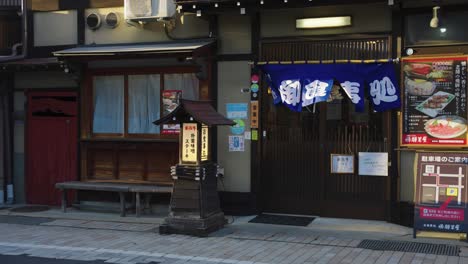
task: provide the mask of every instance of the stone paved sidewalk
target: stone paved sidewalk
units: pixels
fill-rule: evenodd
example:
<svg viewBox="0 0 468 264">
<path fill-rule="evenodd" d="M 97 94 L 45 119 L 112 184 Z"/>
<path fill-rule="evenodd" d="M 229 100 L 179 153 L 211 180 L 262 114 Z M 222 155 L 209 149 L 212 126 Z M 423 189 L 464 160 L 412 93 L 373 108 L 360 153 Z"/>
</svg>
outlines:
<svg viewBox="0 0 468 264">
<path fill-rule="evenodd" d="M 51 222 L 38 225 L 0 224 L 0 255 L 25 255 L 49 258 L 81 260 L 103 260 L 107 263 L 132 264 L 141 263 L 159 263 L 163 264 L 184 263 L 196 264 L 235 263 L 247 264 L 260 263 L 400 263 L 468 263 L 468 249 L 463 246 L 460 256 L 448 256 L 392 251 L 376 251 L 356 247 L 365 236 L 324 232 L 299 228 L 286 228 L 253 224 L 240 224 L 228 227 L 206 238 L 200 238 L 178 235 L 162 236 L 153 231 L 129 230 L 118 230 L 106 227 L 104 222 L 99 225 L 105 228 L 97 228 L 99 224 L 87 228 L 80 222 L 71 223 L 70 220 L 56 220 L 55 225 Z"/>
</svg>

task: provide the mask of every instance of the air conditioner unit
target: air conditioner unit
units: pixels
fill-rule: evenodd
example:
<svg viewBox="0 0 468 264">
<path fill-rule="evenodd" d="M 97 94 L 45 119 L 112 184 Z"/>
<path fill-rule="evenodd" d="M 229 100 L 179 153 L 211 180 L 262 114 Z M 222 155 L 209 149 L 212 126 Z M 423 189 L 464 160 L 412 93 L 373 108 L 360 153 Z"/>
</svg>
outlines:
<svg viewBox="0 0 468 264">
<path fill-rule="evenodd" d="M 175 14 L 176 10 L 176 6 L 173 0 L 124 0 L 124 15 L 125 19 L 130 20 L 141 20 L 162 19 L 171 17 Z"/>
</svg>

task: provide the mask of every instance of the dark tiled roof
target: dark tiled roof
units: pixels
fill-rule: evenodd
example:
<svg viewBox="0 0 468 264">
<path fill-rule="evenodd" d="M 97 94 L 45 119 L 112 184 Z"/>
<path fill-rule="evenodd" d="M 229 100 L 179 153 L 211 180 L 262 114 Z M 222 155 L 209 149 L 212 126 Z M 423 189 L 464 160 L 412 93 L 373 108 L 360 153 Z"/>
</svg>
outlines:
<svg viewBox="0 0 468 264">
<path fill-rule="evenodd" d="M 156 126 L 171 121 L 173 117 L 178 117 L 183 116 L 187 114 L 193 117 L 195 121 L 211 126 L 227 125 L 231 126 L 236 124 L 232 120 L 228 119 L 216 111 L 212 106 L 210 101 L 197 101 L 187 100 L 181 99 L 178 107 L 173 111 L 169 114 L 162 118 L 153 122 Z"/>
</svg>

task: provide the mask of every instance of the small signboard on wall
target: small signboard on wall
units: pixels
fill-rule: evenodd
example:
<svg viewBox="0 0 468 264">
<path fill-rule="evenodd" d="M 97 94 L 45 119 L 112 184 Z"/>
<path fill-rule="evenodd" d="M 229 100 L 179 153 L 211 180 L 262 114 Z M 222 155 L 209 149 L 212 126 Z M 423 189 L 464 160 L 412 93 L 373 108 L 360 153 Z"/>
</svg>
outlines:
<svg viewBox="0 0 468 264">
<path fill-rule="evenodd" d="M 182 149 L 182 162 L 186 162 L 193 163 L 197 162 L 197 141 L 198 135 L 197 124 L 195 123 L 183 123 L 183 128 L 182 126 L 183 131 L 182 138 L 183 142 Z"/>
<path fill-rule="evenodd" d="M 354 155 L 340 154 L 331 154 L 331 173 L 342 174 L 354 174 Z"/>
<path fill-rule="evenodd" d="M 370 176 L 388 176 L 388 152 L 359 152 L 358 157 L 359 155 L 359 175 Z"/>
<path fill-rule="evenodd" d="M 416 230 L 422 230 L 448 232 L 464 233 L 468 232 L 468 227 L 466 223 L 467 216 L 466 203 L 468 199 L 466 188 L 468 181 L 467 177 L 468 157 L 468 153 L 440 152 L 423 152 L 417 153 L 416 162 L 416 170 L 417 176 L 416 180 L 414 226 L 414 237 L 416 234 Z"/>
</svg>

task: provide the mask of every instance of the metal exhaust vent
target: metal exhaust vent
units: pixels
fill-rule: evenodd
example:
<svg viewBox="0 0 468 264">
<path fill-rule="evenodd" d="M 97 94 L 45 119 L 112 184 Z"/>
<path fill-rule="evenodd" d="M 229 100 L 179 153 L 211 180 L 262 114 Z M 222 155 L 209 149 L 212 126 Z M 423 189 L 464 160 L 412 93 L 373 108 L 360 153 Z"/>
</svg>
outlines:
<svg viewBox="0 0 468 264">
<path fill-rule="evenodd" d="M 120 21 L 120 17 L 118 13 L 114 12 L 109 12 L 105 17 L 105 24 L 110 28 L 115 28 L 119 25 Z"/>
<path fill-rule="evenodd" d="M 92 13 L 86 17 L 86 25 L 87 25 L 89 29 L 93 30 L 97 30 L 101 25 L 101 19 L 99 15 L 100 14 Z"/>
</svg>

